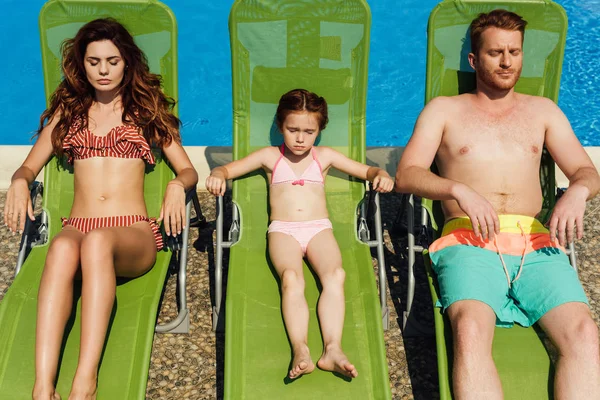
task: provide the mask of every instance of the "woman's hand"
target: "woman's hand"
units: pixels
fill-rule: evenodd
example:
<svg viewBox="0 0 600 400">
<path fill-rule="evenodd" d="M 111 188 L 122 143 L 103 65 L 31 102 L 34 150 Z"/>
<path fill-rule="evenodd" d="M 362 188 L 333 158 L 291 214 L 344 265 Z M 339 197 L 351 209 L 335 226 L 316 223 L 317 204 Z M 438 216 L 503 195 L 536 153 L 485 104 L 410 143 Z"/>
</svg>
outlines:
<svg viewBox="0 0 600 400">
<path fill-rule="evenodd" d="M 33 207 L 31 201 L 30 193 L 27 181 L 24 179 L 14 179 L 9 188 L 7 195 L 4 211 L 4 222 L 13 234 L 18 230 L 21 234 L 24 229 L 26 215 L 33 221 L 34 219 Z"/>
<path fill-rule="evenodd" d="M 167 186 L 162 206 L 160 211 L 159 222 L 164 220 L 164 225 L 165 231 L 168 236 L 172 235 L 175 237 L 180 234 L 185 227 L 186 219 L 185 201 L 186 197 L 185 188 L 183 184 L 174 179 Z"/>
<path fill-rule="evenodd" d="M 386 193 L 391 192 L 394 188 L 394 180 L 390 176 L 385 170 L 380 170 L 373 180 L 373 189 L 378 192 Z"/>
</svg>

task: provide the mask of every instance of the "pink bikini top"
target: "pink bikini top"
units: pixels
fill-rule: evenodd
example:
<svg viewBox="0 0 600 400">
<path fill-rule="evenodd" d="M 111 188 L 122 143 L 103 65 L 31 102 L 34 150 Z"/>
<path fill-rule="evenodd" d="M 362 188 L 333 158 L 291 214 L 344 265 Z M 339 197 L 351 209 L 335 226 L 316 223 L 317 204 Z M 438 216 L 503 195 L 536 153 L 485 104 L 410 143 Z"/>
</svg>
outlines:
<svg viewBox="0 0 600 400">
<path fill-rule="evenodd" d="M 122 125 L 112 128 L 106 136 L 96 136 L 86 127 L 82 128 L 83 118 L 77 118 L 70 128 L 63 142 L 63 149 L 68 158 L 68 163 L 73 163 L 73 161 L 95 157 L 138 158 L 144 159 L 148 164 L 155 164 L 155 160 L 150 147 L 144 137 L 139 133 L 139 128 L 133 125 Z"/>
<path fill-rule="evenodd" d="M 313 147 L 311 150 L 313 160 L 299 177 L 296 175 L 288 163 L 284 160 L 282 161 L 284 154 L 284 144 L 281 147 L 281 153 L 279 158 L 273 168 L 271 179 L 271 185 L 274 185 L 286 183 L 292 183 L 292 185 L 299 185 L 303 186 L 306 183 L 319 184 L 324 185 L 324 180 L 321 167 Z"/>
</svg>

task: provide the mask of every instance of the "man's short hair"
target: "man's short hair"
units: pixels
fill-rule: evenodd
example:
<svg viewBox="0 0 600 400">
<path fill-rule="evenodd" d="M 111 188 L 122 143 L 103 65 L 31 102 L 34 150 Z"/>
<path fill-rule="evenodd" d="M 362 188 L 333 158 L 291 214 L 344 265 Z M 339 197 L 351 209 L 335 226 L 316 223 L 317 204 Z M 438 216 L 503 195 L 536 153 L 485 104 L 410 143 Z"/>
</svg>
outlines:
<svg viewBox="0 0 600 400">
<path fill-rule="evenodd" d="M 527 22 L 520 16 L 515 13 L 501 9 L 497 9 L 487 13 L 482 13 L 476 18 L 472 22 L 470 26 L 471 52 L 476 55 L 477 55 L 481 45 L 481 35 L 488 27 L 494 27 L 506 30 L 520 31 L 522 35 L 522 41 L 524 38 L 524 33 Z"/>
</svg>

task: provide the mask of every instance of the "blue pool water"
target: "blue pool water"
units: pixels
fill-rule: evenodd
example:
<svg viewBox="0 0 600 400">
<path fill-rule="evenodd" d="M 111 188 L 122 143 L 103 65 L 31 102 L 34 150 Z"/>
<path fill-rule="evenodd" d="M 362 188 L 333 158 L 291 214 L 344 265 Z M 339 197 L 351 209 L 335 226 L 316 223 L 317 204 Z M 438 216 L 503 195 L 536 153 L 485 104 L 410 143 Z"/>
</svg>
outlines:
<svg viewBox="0 0 600 400">
<path fill-rule="evenodd" d="M 438 0 L 371 0 L 372 23 L 367 112 L 367 145 L 372 146 L 401 146 L 406 144 L 416 119 L 423 105 L 424 93 L 427 18 Z M 179 90 L 180 116 L 184 123 L 182 133 L 185 145 L 231 146 L 231 87 L 229 42 L 227 20 L 232 1 L 184 0 L 163 0 L 174 12 L 178 20 L 179 36 Z M 21 0 L 3 0 L 3 10 L 12 17 L 3 20 L 0 36 L 0 53 L 4 56 L 0 68 L 4 95 L 0 97 L 0 106 L 3 116 L 0 123 L 0 145 L 30 143 L 31 133 L 36 129 L 45 104 L 44 99 L 37 21 L 37 16 L 44 0 L 28 0 L 25 8 Z M 559 104 L 566 114 L 583 145 L 600 147 L 600 0 L 557 0 L 567 10 L 569 25 Z"/>
</svg>

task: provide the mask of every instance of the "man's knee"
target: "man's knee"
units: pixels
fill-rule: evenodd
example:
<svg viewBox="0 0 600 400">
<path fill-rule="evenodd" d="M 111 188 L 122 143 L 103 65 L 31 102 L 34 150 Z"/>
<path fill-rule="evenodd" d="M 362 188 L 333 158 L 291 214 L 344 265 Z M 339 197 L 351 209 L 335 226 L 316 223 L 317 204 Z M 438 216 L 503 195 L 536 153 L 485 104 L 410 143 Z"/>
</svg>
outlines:
<svg viewBox="0 0 600 400">
<path fill-rule="evenodd" d="M 585 314 L 571 322 L 566 322 L 560 340 L 557 344 L 560 353 L 567 356 L 572 354 L 576 354 L 599 357 L 600 348 L 598 335 L 599 333 L 597 325 L 589 314 Z"/>
<path fill-rule="evenodd" d="M 299 292 L 297 291 L 303 292 L 305 284 L 304 281 L 304 277 L 296 272 L 295 270 L 291 269 L 285 269 L 282 274 L 281 279 L 282 287 L 282 291 L 290 292 L 288 291 Z"/>
<path fill-rule="evenodd" d="M 460 352 L 471 353 L 475 351 L 482 352 L 491 352 L 491 345 L 493 338 L 495 322 L 495 313 L 486 305 L 479 302 L 470 304 L 465 303 L 463 304 L 456 303 L 452 305 L 455 308 L 449 312 L 453 334 L 453 338 L 455 349 Z"/>
</svg>

